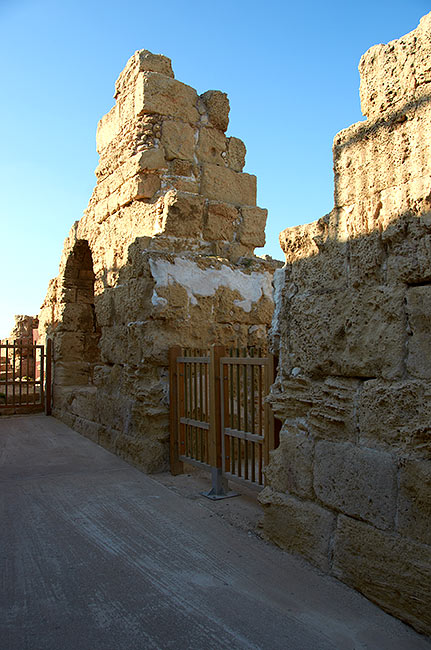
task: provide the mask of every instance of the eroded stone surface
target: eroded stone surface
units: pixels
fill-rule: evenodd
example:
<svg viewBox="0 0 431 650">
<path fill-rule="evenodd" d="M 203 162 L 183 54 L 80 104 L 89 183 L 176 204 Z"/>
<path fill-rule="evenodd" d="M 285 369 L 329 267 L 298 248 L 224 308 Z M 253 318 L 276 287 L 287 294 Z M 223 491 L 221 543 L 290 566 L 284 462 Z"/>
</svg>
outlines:
<svg viewBox="0 0 431 650">
<path fill-rule="evenodd" d="M 334 559 L 329 558 L 326 569 L 419 629 L 431 634 L 431 539 L 429 533 L 431 438 L 430 364 L 431 272 L 431 72 L 431 14 L 427 15 L 415 31 L 398 40 L 371 48 L 360 60 L 362 110 L 367 119 L 341 131 L 334 139 L 334 209 L 316 222 L 283 230 L 279 239 L 286 256 L 286 268 L 277 272 L 275 316 L 271 333 L 273 347 L 280 359 L 277 377 L 271 391 L 271 404 L 283 424 L 280 448 L 274 452 L 266 474 L 272 491 L 264 524 L 268 535 L 286 548 L 296 549 L 310 560 L 306 541 L 302 550 L 286 504 L 295 502 L 295 512 L 309 512 L 313 505 L 337 520 L 337 531 L 331 543 Z M 305 445 L 314 451 L 304 457 Z"/>
<path fill-rule="evenodd" d="M 429 601 L 431 590 L 431 558 L 429 546 L 413 543 L 396 534 L 381 531 L 367 524 L 343 516 L 339 518 L 335 537 L 333 573 L 337 577 L 363 593 L 386 610 L 406 620 L 420 631 L 428 633 L 431 623 L 431 611 L 429 607 Z"/>
<path fill-rule="evenodd" d="M 307 559 L 320 568 L 327 571 L 330 565 L 330 545 L 336 516 L 314 503 L 297 499 L 293 496 L 277 492 L 267 486 L 259 496 L 259 500 L 264 509 L 264 531 L 269 538 L 283 548 L 291 552 L 303 555 Z"/>
<path fill-rule="evenodd" d="M 74 224 L 65 243 L 58 277 L 51 282 L 40 316 L 40 332 L 54 339 L 54 413 L 74 428 L 150 473 L 167 468 L 169 427 L 168 350 L 171 345 L 206 349 L 212 342 L 229 346 L 264 345 L 273 310 L 271 282 L 275 264 L 254 255 L 254 247 L 263 245 L 267 212 L 256 207 L 256 177 L 242 173 L 246 146 L 238 139 L 224 135 L 228 125 L 229 102 L 225 93 L 210 90 L 199 97 L 193 88 L 175 79 L 169 58 L 142 50 L 133 55 L 116 82 L 115 106 L 99 121 L 96 146 L 101 157 L 96 171 L 97 183 L 82 219 Z"/>
</svg>

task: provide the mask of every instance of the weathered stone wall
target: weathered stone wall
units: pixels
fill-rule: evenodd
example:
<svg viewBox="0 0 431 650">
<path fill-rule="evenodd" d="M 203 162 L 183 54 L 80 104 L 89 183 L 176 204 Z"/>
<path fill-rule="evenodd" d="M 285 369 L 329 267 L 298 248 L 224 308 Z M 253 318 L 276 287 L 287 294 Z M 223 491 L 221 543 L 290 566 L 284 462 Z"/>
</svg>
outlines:
<svg viewBox="0 0 431 650">
<path fill-rule="evenodd" d="M 149 472 L 165 469 L 168 461 L 168 349 L 172 344 L 203 348 L 214 342 L 230 345 L 264 344 L 273 311 L 272 286 L 273 262 L 255 257 L 253 248 L 264 245 L 266 211 L 256 207 L 256 177 L 242 172 L 246 148 L 239 139 L 225 136 L 230 108 L 226 94 L 210 90 L 199 97 L 194 89 L 174 79 L 170 59 L 141 50 L 132 56 L 116 83 L 115 106 L 98 124 L 97 147 L 101 158 L 96 171 L 97 183 L 83 218 L 74 224 L 66 241 L 57 278 L 51 282 L 40 316 L 41 331 L 54 339 L 54 414 L 76 429 Z"/>
<path fill-rule="evenodd" d="M 431 14 L 422 19 L 419 28 L 399 40 L 371 48 L 360 61 L 362 110 L 367 119 L 340 132 L 334 139 L 335 206 L 331 213 L 311 224 L 285 230 L 279 238 L 287 259 L 285 268 L 277 272 L 277 296 L 272 341 L 280 356 L 278 375 L 271 394 L 272 406 L 283 423 L 279 445 L 266 472 L 269 484 L 260 497 L 265 510 L 264 529 L 268 537 L 364 593 L 369 598 L 422 631 L 431 633 L 431 335 Z"/>
</svg>

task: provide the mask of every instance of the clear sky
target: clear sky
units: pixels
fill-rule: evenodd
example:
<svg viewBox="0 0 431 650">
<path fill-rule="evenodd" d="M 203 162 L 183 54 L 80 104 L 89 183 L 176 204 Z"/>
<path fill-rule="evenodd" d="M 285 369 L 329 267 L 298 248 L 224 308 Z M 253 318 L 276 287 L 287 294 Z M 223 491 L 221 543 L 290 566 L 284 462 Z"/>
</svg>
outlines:
<svg viewBox="0 0 431 650">
<path fill-rule="evenodd" d="M 398 38 L 416 27 L 421 16 L 431 10 L 429 3 L 414 0 L 312 1 L 307 2 L 238 0 L 207 2 L 164 0 L 160 2 L 141 0 L 0 0 L 0 66 L 1 70 L 0 135 L 0 270 L 2 277 L 0 296 L 0 338 L 8 335 L 15 314 L 38 314 L 50 278 L 57 276 L 63 241 L 73 223 L 81 217 L 93 189 L 98 158 L 94 145 L 97 122 L 113 105 L 114 82 L 132 53 L 142 48 L 171 57 L 176 78 L 203 92 L 214 88 L 228 93 L 231 107 L 229 133 L 244 140 L 247 147 L 246 171 L 258 175 L 258 206 L 269 208 L 266 248 L 255 251 L 282 258 L 277 235 L 286 227 L 313 221 L 331 210 L 333 204 L 332 141 L 338 131 L 363 118 L 360 111 L 358 61 L 370 46 Z"/>
</svg>

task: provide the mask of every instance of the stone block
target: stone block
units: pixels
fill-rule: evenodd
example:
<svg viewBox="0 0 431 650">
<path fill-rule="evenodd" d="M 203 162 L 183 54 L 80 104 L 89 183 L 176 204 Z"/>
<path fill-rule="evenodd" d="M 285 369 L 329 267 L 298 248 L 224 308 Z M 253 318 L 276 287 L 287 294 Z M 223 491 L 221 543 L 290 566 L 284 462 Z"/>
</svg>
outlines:
<svg viewBox="0 0 431 650">
<path fill-rule="evenodd" d="M 65 305 L 63 313 L 61 327 L 62 331 L 76 332 L 80 331 L 89 332 L 93 332 L 94 322 L 94 316 L 92 306 L 86 303 L 69 303 Z"/>
<path fill-rule="evenodd" d="M 196 108 L 197 99 L 197 95 L 195 90 L 189 86 L 167 76 L 154 72 L 145 72 L 140 74 L 137 80 L 135 88 L 135 116 L 146 114 L 156 114 L 166 116 L 192 124 L 196 123 L 199 118 L 199 114 Z"/>
<path fill-rule="evenodd" d="M 162 126 L 161 141 L 165 154 L 167 160 L 180 159 L 194 161 L 195 135 L 195 129 L 183 122 L 172 120 L 164 120 Z"/>
<path fill-rule="evenodd" d="M 85 345 L 85 333 L 78 331 L 57 331 L 53 338 L 53 350 L 55 361 L 66 361 L 68 360 L 73 361 L 83 357 Z"/>
<path fill-rule="evenodd" d="M 151 199 L 156 192 L 160 189 L 161 184 L 160 177 L 155 174 L 148 174 L 142 173 L 127 180 L 120 188 L 117 194 L 119 207 L 124 206 L 134 200 Z"/>
<path fill-rule="evenodd" d="M 332 572 L 336 577 L 362 593 L 368 598 L 390 613 L 407 622 L 425 634 L 431 634 L 431 547 L 408 541 L 396 534 L 384 532 L 369 525 L 340 515 L 335 536 L 333 565 Z"/>
<path fill-rule="evenodd" d="M 397 529 L 400 534 L 416 541 L 431 546 L 431 460 L 422 461 L 406 460 L 401 465 L 399 477 L 398 522 Z"/>
<path fill-rule="evenodd" d="M 430 54 L 429 36 L 430 28 L 430 19 L 429 14 L 422 18 L 417 28 L 396 41 L 373 46 L 361 57 L 359 68 L 361 76 L 360 94 L 361 100 L 361 108 L 364 115 L 370 118 L 379 118 L 381 114 L 390 110 L 402 110 L 406 104 L 414 102 L 419 88 L 430 80 L 429 58 Z"/>
<path fill-rule="evenodd" d="M 307 433 L 292 425 L 285 424 L 280 431 L 280 443 L 277 449 L 271 452 L 270 462 L 265 471 L 265 476 L 268 483 L 276 492 L 288 492 L 300 497 L 313 498 L 313 488 L 312 465 L 314 449 L 314 441 Z"/>
<path fill-rule="evenodd" d="M 309 291 L 310 286 L 318 287 L 324 285 L 327 291 L 338 289 L 345 286 L 347 282 L 347 273 L 348 265 L 347 261 L 348 249 L 346 242 L 337 241 L 332 222 L 339 221 L 338 215 L 339 211 L 335 211 L 313 223 L 286 229 L 280 233 L 279 241 L 285 256 L 289 278 L 295 292 L 303 290 Z"/>
<path fill-rule="evenodd" d="M 119 99 L 123 98 L 133 87 L 140 72 L 156 72 L 172 78 L 174 77 L 171 64 L 171 60 L 167 57 L 158 54 L 154 54 L 146 50 L 141 50 L 136 52 L 128 61 L 125 67 L 117 79 L 115 86 L 115 97 Z"/>
<path fill-rule="evenodd" d="M 178 192 L 173 190 L 165 194 L 163 205 L 162 222 L 160 231 L 167 235 L 182 237 L 199 237 L 202 232 L 205 200 L 202 196 L 193 194 Z"/>
<path fill-rule="evenodd" d="M 322 382 L 313 381 L 312 402 L 308 415 L 308 422 L 309 430 L 315 437 L 340 441 L 355 441 L 357 434 L 356 411 L 356 399 L 358 388 L 361 382 L 356 379 L 340 377 L 329 377 Z"/>
<path fill-rule="evenodd" d="M 299 554 L 324 571 L 328 571 L 331 540 L 335 525 L 335 518 L 334 514 L 314 503 L 301 500 L 289 495 L 279 493 L 266 486 L 258 498 L 264 510 L 263 530 L 266 537 L 289 552 Z"/>
<path fill-rule="evenodd" d="M 287 418 L 293 421 L 297 418 L 303 418 L 307 416 L 314 403 L 314 386 L 311 378 L 298 375 L 285 377 L 280 376 L 282 366 L 279 366 L 279 371 L 275 382 L 272 386 L 268 400 L 274 413 L 278 419 L 283 420 Z"/>
<path fill-rule="evenodd" d="M 228 97 L 225 93 L 215 90 L 209 90 L 201 95 L 200 97 L 204 103 L 208 116 L 210 124 L 216 128 L 224 132 L 227 130 L 229 122 L 229 113 L 230 109 Z"/>
<path fill-rule="evenodd" d="M 235 172 L 231 169 L 208 163 L 204 163 L 202 173 L 201 188 L 200 193 L 210 200 L 227 202 L 235 205 L 256 206 L 256 177 L 248 174 Z"/>
<path fill-rule="evenodd" d="M 202 127 L 199 132 L 199 137 L 196 150 L 196 154 L 199 161 L 203 162 L 207 162 L 219 165 L 225 166 L 226 146 L 227 143 L 225 135 L 215 128 L 206 127 Z"/>
<path fill-rule="evenodd" d="M 143 49 L 136 52 L 134 56 L 136 56 L 138 60 L 139 72 L 149 71 L 156 72 L 170 77 L 174 76 L 172 69 L 171 59 L 161 54 L 154 54 L 147 50 Z"/>
<path fill-rule="evenodd" d="M 326 505 L 354 517 L 360 518 L 384 529 L 393 528 L 396 508 L 396 465 L 392 456 L 386 453 L 357 447 L 350 443 L 337 443 L 326 441 L 321 441 L 316 443 L 314 462 L 314 489 L 317 497 Z"/>
<path fill-rule="evenodd" d="M 393 382 L 388 382 L 381 380 L 371 380 L 365 382 L 359 394 L 358 405 L 358 419 L 361 443 L 371 447 L 383 448 L 400 453 L 414 453 L 418 456 L 431 458 L 431 383 L 417 380 L 408 380 Z"/>
<path fill-rule="evenodd" d="M 64 387 L 79 385 L 86 385 L 89 383 L 91 370 L 91 365 L 83 361 L 60 361 L 55 363 L 55 368 L 53 380 L 54 384 Z"/>
<path fill-rule="evenodd" d="M 388 283 L 398 283 L 417 284 L 429 282 L 431 278 L 431 235 L 427 231 L 428 227 L 419 227 L 424 225 L 420 218 L 415 217 L 408 223 L 406 219 L 401 219 L 393 224 L 383 235 L 388 252 L 387 265 L 387 277 Z M 412 227 L 412 220 L 416 221 L 416 227 Z"/>
<path fill-rule="evenodd" d="M 367 284 L 382 285 L 386 279 L 386 266 L 387 256 L 379 232 L 374 232 L 358 238 L 349 240 L 349 259 L 348 276 L 351 287 L 358 288 Z"/>
<path fill-rule="evenodd" d="M 189 177 L 193 177 L 197 176 L 199 172 L 197 166 L 192 162 L 188 160 L 176 159 L 170 161 L 169 168 L 170 174 L 177 176 Z"/>
<path fill-rule="evenodd" d="M 98 407 L 97 400 L 97 388 L 94 386 L 82 386 L 74 392 L 72 401 L 69 408 L 71 412 L 77 416 L 85 419 L 89 421 L 97 421 L 98 417 L 97 408 Z"/>
<path fill-rule="evenodd" d="M 102 223 L 106 220 L 110 213 L 109 204 L 109 199 L 105 199 L 98 202 L 95 207 L 94 212 L 95 219 L 98 224 Z M 113 206 L 111 201 L 111 203 L 111 209 Z M 118 199 L 116 205 L 118 206 Z"/>
<path fill-rule="evenodd" d="M 118 106 L 116 105 L 98 122 L 96 137 L 96 149 L 100 155 L 103 151 L 119 133 L 121 128 Z"/>
<path fill-rule="evenodd" d="M 122 458 L 133 465 L 139 466 L 144 472 L 149 474 L 167 471 L 169 466 L 169 452 L 168 445 L 153 439 L 148 439 L 143 437 L 132 439 L 120 435 L 116 440 L 115 445 L 115 453 Z"/>
<path fill-rule="evenodd" d="M 243 245 L 253 247 L 263 247 L 265 244 L 265 229 L 268 213 L 266 209 L 262 209 L 258 207 L 242 207 L 241 212 L 242 218 L 238 230 L 239 240 Z"/>
<path fill-rule="evenodd" d="M 156 192 L 160 189 L 161 185 L 160 177 L 154 174 L 141 174 L 137 177 L 135 177 L 136 188 L 136 192 L 133 198 L 137 200 L 146 199 L 151 199 Z"/>
<path fill-rule="evenodd" d="M 235 171 L 240 172 L 242 171 L 245 164 L 246 148 L 244 143 L 239 138 L 233 137 L 227 138 L 227 156 L 228 166 Z"/>
<path fill-rule="evenodd" d="M 356 291 L 345 289 L 328 293 L 311 294 L 307 291 L 292 296 L 289 302 L 289 343 L 292 364 L 302 369 L 305 373 L 315 375 L 337 375 L 355 377 L 373 377 L 380 376 L 394 378 L 402 375 L 405 350 L 404 293 L 401 288 L 383 286 L 360 289 Z"/>
<path fill-rule="evenodd" d="M 136 156 L 137 173 L 146 170 L 156 170 L 163 169 L 167 168 L 167 163 L 165 159 L 163 150 L 161 147 L 155 148 L 154 147 L 145 150 L 137 155 Z"/>
<path fill-rule="evenodd" d="M 99 443 L 99 437 L 103 431 L 103 427 L 99 423 L 88 420 L 82 417 L 74 417 L 73 429 L 91 440 L 96 443 Z"/>
<path fill-rule="evenodd" d="M 431 379 L 431 344 L 430 329 L 431 307 L 431 285 L 411 287 L 407 290 L 407 311 L 409 330 L 408 344 L 407 369 L 411 376 L 427 379 Z"/>
<path fill-rule="evenodd" d="M 239 213 L 237 208 L 230 204 L 210 201 L 208 205 L 207 216 L 205 221 L 205 225 L 203 233 L 204 239 L 212 241 L 234 241 L 236 225 L 239 219 Z"/>
</svg>

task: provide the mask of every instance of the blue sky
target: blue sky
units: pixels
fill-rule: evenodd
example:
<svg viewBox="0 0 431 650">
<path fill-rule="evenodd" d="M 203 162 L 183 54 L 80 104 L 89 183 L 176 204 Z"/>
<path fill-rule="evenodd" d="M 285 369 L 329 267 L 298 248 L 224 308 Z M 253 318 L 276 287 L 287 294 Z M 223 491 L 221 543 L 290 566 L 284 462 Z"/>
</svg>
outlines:
<svg viewBox="0 0 431 650">
<path fill-rule="evenodd" d="M 277 234 L 286 227 L 313 221 L 328 212 L 333 205 L 332 140 L 338 131 L 363 118 L 360 111 L 358 61 L 370 46 L 397 38 L 417 27 L 420 17 L 431 10 L 429 3 L 419 1 L 307 2 L 233 0 L 219 3 L 155 1 L 69 0 L 0 0 L 0 63 L 2 83 L 0 109 L 0 249 L 2 288 L 0 295 L 0 338 L 8 335 L 15 313 L 37 314 L 50 278 L 57 274 L 63 242 L 72 224 L 81 217 L 93 189 L 98 157 L 94 148 L 97 122 L 113 105 L 114 82 L 130 56 L 142 47 L 171 57 L 176 78 L 196 88 L 199 93 L 216 88 L 228 93 L 231 106 L 229 134 L 242 138 L 247 146 L 246 171 L 258 175 L 258 205 L 269 209 L 266 248 L 256 250 L 282 259 Z"/>
</svg>

